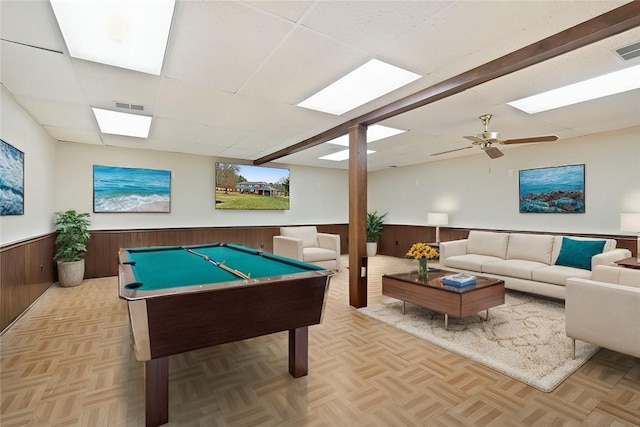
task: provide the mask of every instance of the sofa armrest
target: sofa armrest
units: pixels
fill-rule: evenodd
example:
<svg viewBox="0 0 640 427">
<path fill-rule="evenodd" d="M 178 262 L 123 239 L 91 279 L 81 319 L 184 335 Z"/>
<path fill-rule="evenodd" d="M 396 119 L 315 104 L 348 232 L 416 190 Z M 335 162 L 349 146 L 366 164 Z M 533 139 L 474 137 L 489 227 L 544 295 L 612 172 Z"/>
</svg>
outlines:
<svg viewBox="0 0 640 427">
<path fill-rule="evenodd" d="M 467 252 L 467 245 L 468 239 L 463 239 L 461 240 L 457 240 L 444 242 L 440 242 L 439 247 L 440 259 L 441 261 L 449 257 L 459 255 L 465 255 Z"/>
<path fill-rule="evenodd" d="M 303 262 L 303 240 L 290 237 L 278 236 L 273 236 L 273 253 L 276 255 L 282 256 L 298 260 Z"/>
<path fill-rule="evenodd" d="M 566 321 L 566 333 L 568 337 L 588 342 L 619 352 L 640 357 L 640 336 L 636 326 L 640 324 L 640 288 L 576 278 L 569 278 L 566 283 L 565 309 Z"/>
<path fill-rule="evenodd" d="M 606 265 L 627 258 L 631 257 L 631 253 L 628 249 L 618 248 L 613 250 L 601 253 L 593 256 L 591 260 L 591 266 L 592 270 L 599 265 Z"/>
</svg>

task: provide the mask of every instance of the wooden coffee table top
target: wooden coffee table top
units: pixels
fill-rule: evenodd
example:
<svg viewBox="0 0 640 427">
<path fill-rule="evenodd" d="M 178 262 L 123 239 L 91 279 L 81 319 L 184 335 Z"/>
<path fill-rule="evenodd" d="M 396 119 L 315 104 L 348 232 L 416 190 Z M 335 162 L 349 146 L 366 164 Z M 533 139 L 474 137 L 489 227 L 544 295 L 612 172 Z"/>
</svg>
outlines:
<svg viewBox="0 0 640 427">
<path fill-rule="evenodd" d="M 440 279 L 445 276 L 459 273 L 451 271 L 435 268 L 437 269 L 430 268 L 427 276 L 419 276 L 417 271 L 393 274 L 383 275 L 383 277 L 387 277 L 417 285 L 440 289 L 441 290 L 456 293 L 464 293 L 493 286 L 504 284 L 504 280 L 490 278 L 476 275 L 477 280 L 476 284 L 460 287 L 443 284 Z"/>
</svg>

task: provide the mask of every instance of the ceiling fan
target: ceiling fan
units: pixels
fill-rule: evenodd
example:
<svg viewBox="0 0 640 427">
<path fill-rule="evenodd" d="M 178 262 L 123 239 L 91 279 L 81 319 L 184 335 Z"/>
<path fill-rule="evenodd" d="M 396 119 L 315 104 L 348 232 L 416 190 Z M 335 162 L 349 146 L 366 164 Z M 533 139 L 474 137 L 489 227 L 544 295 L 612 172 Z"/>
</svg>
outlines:
<svg viewBox="0 0 640 427">
<path fill-rule="evenodd" d="M 502 140 L 499 132 L 489 132 L 487 127 L 493 114 L 485 114 L 479 117 L 484 127 L 484 132 L 482 133 L 471 136 L 464 136 L 464 138 L 472 141 L 472 145 L 466 147 L 435 153 L 432 156 L 458 151 L 478 146 L 492 159 L 498 158 L 504 155 L 494 144 L 502 144 L 506 145 L 539 142 L 549 142 L 557 140 L 559 138 L 554 135 L 516 139 Z"/>
</svg>

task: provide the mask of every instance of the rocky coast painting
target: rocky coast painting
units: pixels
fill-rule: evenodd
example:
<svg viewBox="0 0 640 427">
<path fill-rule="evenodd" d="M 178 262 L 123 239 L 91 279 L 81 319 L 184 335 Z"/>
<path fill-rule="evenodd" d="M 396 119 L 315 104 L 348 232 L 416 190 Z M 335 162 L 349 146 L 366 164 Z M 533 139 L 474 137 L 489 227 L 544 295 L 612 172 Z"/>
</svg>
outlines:
<svg viewBox="0 0 640 427">
<path fill-rule="evenodd" d="M 579 164 L 523 170 L 519 170 L 519 209 L 521 213 L 585 213 L 585 164 Z"/>
<path fill-rule="evenodd" d="M 166 213 L 170 212 L 171 176 L 171 171 L 161 170 L 94 165 L 94 213 L 121 212 L 159 212 Z"/>
<path fill-rule="evenodd" d="M 24 153 L 11 145 L 0 139 L 0 215 L 24 215 Z"/>
</svg>

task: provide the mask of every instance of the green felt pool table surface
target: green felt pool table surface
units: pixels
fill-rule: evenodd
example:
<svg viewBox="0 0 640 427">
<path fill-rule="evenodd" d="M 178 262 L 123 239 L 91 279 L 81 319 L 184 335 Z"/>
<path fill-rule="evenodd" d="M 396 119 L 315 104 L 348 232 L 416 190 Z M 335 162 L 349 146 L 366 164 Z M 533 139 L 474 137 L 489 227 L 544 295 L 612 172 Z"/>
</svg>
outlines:
<svg viewBox="0 0 640 427">
<path fill-rule="evenodd" d="M 324 269 L 320 267 L 267 253 L 262 254 L 256 250 L 237 245 L 216 243 L 207 245 L 136 248 L 124 249 L 126 254 L 134 276 L 134 281 L 125 285 L 126 289 L 135 289 L 139 291 L 151 291 L 177 287 L 237 281 L 242 281 L 243 278 L 215 265 L 216 261 L 227 267 L 245 274 L 254 279 L 294 274 Z"/>
</svg>

